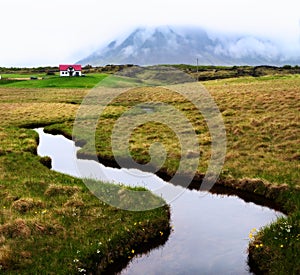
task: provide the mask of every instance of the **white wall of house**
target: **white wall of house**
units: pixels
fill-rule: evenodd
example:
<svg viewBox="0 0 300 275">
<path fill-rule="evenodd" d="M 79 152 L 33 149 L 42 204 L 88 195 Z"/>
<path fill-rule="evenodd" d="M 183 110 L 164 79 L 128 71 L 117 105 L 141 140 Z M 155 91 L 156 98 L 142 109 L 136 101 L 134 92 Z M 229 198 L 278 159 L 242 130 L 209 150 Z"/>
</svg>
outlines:
<svg viewBox="0 0 300 275">
<path fill-rule="evenodd" d="M 69 77 L 70 76 L 68 71 L 60 71 L 60 76 L 65 77 L 63 76 Z M 81 76 L 82 72 L 80 71 L 74 71 L 73 76 Z"/>
</svg>

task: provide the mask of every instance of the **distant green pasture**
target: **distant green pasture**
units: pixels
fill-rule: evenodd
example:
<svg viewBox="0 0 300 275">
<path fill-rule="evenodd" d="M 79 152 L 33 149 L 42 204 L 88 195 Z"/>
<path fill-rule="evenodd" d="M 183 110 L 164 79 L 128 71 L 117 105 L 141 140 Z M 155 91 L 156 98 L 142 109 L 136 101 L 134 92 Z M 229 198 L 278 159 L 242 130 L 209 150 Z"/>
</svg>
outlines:
<svg viewBox="0 0 300 275">
<path fill-rule="evenodd" d="M 98 74 L 89 74 L 84 77 L 61 77 L 57 75 L 55 76 L 45 76 L 45 74 L 27 75 L 29 74 L 5 74 L 1 75 L 2 79 L 0 81 L 0 86 L 12 87 L 25 88 L 92 88 L 96 85 L 108 75 L 100 73 Z M 31 76 L 44 77 L 43 79 L 31 80 L 7 80 L 7 78 L 30 78 Z"/>
</svg>

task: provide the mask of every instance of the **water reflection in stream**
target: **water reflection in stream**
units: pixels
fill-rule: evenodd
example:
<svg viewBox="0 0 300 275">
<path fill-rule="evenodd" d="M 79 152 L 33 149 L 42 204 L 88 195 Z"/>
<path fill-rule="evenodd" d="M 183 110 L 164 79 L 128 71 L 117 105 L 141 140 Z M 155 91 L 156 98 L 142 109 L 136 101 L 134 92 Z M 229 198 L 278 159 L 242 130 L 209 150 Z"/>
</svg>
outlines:
<svg viewBox="0 0 300 275">
<path fill-rule="evenodd" d="M 224 196 L 196 191 L 185 190 L 178 198 L 171 203 L 171 222 L 174 230 L 164 246 L 150 251 L 147 255 L 138 256 L 131 261 L 127 268 L 123 270 L 121 274 L 237 274 L 249 274 L 247 260 L 248 234 L 252 228 L 259 228 L 273 221 L 282 214 L 266 207 L 259 206 L 252 203 L 247 203 L 235 196 Z M 83 160 L 89 167 L 86 175 L 79 174 L 76 167 L 76 149 L 74 143 L 60 135 L 56 136 L 45 134 L 42 129 L 36 129 L 40 137 L 40 142 L 37 153 L 42 156 L 46 155 L 52 157 L 52 169 L 67 174 L 78 177 L 93 175 L 100 179 L 103 175 L 112 181 L 129 185 L 137 185 L 136 178 L 126 169 L 115 169 L 102 166 L 99 170 L 99 164 L 93 161 Z M 147 174 L 139 184 L 153 190 L 164 197 L 159 186 L 167 186 L 169 193 L 174 191 L 178 192 L 178 188 L 167 183 L 156 176 Z"/>
</svg>

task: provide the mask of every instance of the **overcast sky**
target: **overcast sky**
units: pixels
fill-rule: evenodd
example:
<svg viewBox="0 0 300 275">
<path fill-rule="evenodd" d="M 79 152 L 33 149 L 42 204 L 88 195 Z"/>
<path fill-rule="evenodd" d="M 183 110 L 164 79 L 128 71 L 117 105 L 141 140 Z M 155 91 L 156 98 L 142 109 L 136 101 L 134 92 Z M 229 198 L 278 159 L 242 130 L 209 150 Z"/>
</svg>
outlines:
<svg viewBox="0 0 300 275">
<path fill-rule="evenodd" d="M 300 39 L 300 0 L 146 0 L 72 0 L 68 1 L 56 0 L 0 0 L 0 66 L 40 66 L 49 65 L 56 66 L 60 63 L 72 63 L 88 55 L 102 45 L 106 44 L 111 40 L 139 26 L 174 25 L 200 26 L 210 30 L 223 32 L 244 34 L 252 34 L 277 40 L 285 47 L 291 51 L 299 49 Z"/>
</svg>

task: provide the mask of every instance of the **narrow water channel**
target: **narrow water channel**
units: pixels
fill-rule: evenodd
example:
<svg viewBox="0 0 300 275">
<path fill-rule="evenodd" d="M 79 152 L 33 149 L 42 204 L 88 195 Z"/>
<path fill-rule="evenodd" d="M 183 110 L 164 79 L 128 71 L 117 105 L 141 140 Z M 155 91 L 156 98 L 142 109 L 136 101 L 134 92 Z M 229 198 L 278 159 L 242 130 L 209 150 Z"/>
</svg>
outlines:
<svg viewBox="0 0 300 275">
<path fill-rule="evenodd" d="M 171 202 L 171 221 L 173 230 L 168 240 L 164 246 L 152 250 L 147 254 L 135 257 L 121 273 L 122 275 L 129 274 L 186 274 L 190 275 L 197 274 L 250 274 L 247 260 L 248 234 L 252 228 L 259 228 L 268 224 L 284 214 L 266 207 L 259 206 L 253 203 L 246 202 L 235 196 L 218 195 L 190 190 L 185 190 L 177 199 Z M 135 179 L 130 170 L 105 167 L 93 161 L 83 160 L 90 169 L 87 175 L 79 174 L 76 167 L 76 148 L 73 142 L 60 135 L 54 136 L 46 133 L 41 128 L 35 130 L 39 133 L 40 141 L 38 148 L 38 153 L 41 157 L 46 155 L 52 157 L 52 170 L 78 177 L 90 175 L 100 179 L 104 171 L 106 177 L 112 182 L 123 183 L 131 186 Z M 159 185 L 166 185 L 171 191 L 182 187 L 177 187 L 165 182 L 155 175 L 148 176 L 139 184 L 148 188 Z M 100 166 L 101 173 L 97 174 Z M 157 189 L 153 188 L 153 193 Z"/>
</svg>

